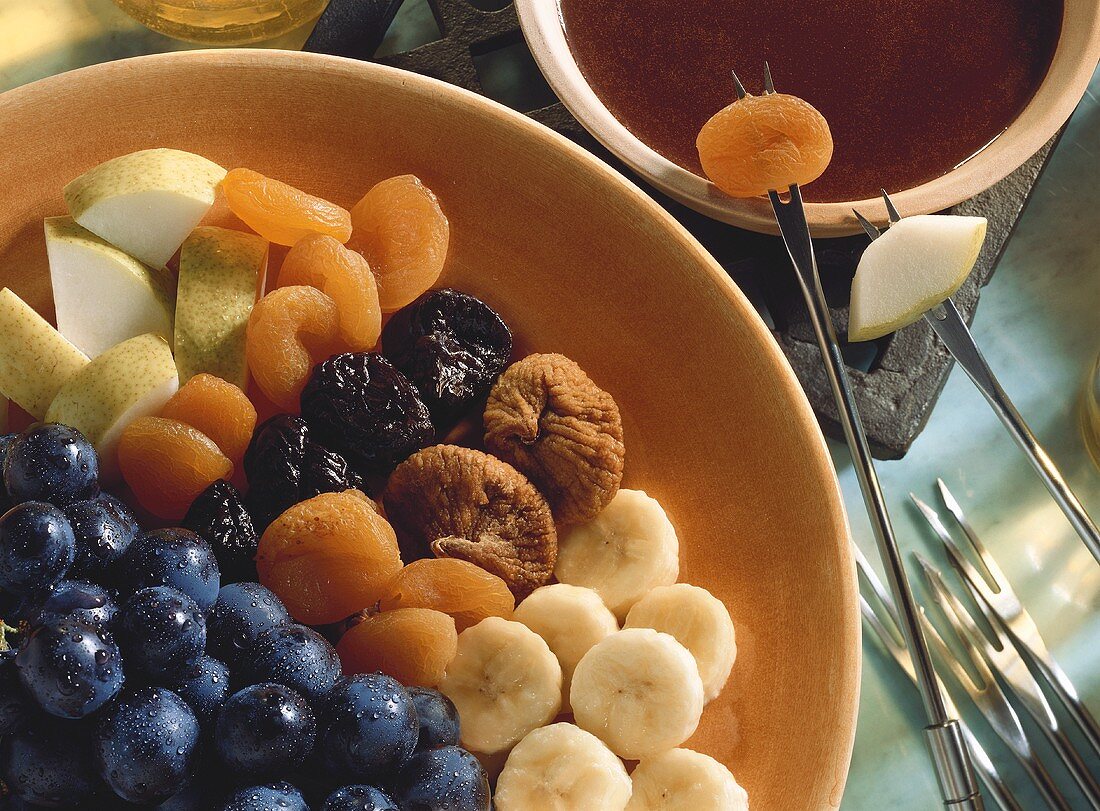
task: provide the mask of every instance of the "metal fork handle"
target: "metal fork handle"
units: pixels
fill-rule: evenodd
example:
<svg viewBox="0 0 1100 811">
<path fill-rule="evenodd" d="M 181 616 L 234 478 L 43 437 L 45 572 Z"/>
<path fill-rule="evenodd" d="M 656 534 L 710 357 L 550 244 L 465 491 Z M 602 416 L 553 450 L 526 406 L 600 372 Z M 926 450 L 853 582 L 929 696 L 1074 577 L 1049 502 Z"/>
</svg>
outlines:
<svg viewBox="0 0 1100 811">
<path fill-rule="evenodd" d="M 1045 677 L 1066 710 L 1088 741 L 1094 752 L 1100 753 L 1100 725 L 1081 700 L 1069 678 L 1056 662 L 1037 655 L 1028 645 L 1022 644 L 1016 648 L 1026 656 Z"/>
<path fill-rule="evenodd" d="M 821 285 L 814 252 L 798 185 L 789 187 L 791 200 L 784 204 L 776 191 L 768 192 L 772 207 L 801 288 L 823 359 L 862 493 L 901 621 L 900 626 L 917 675 L 917 682 L 929 724 L 925 729 L 946 808 L 980 811 L 984 806 L 965 744 L 959 731 L 959 722 L 948 715 L 900 553 L 835 332 Z"/>
<path fill-rule="evenodd" d="M 924 317 L 980 391 L 1040 476 L 1049 491 L 1095 559 L 1100 563 L 1100 531 L 1069 486 L 1056 466 L 1000 385 L 975 342 L 971 333 L 951 299 L 947 299 L 942 305 L 926 313 Z"/>
</svg>

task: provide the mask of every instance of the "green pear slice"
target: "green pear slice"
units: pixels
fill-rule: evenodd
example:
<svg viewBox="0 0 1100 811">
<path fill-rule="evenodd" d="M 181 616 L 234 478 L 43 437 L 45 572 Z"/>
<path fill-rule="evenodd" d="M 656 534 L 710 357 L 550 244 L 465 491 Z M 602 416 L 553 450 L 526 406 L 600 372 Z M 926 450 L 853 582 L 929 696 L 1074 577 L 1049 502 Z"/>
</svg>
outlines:
<svg viewBox="0 0 1100 811">
<path fill-rule="evenodd" d="M 103 239 L 151 267 L 162 268 L 214 203 L 216 189 L 227 171 L 203 157 L 179 150 L 159 148 L 140 151 L 114 158 L 98 165 L 68 184 L 64 190 L 64 198 L 70 213 L 78 223 Z"/>
<path fill-rule="evenodd" d="M 175 328 L 175 355 L 181 384 L 201 372 L 213 374 L 235 384 L 243 389 L 247 386 L 248 373 L 245 355 L 245 338 L 248 319 L 265 279 L 269 243 L 259 236 L 212 226 L 197 227 L 183 244 L 180 256 Z"/>
<path fill-rule="evenodd" d="M 89 363 L 88 358 L 67 340 L 32 308 L 7 287 L 0 290 L 0 393 L 14 402 L 38 420 L 43 419 L 51 402 L 64 383 Z"/>
<path fill-rule="evenodd" d="M 46 421 L 63 423 L 81 431 L 95 447 L 100 457 L 100 468 L 109 478 L 116 470 L 116 454 L 118 440 L 124 428 L 136 418 L 156 414 L 179 388 L 175 363 L 167 341 L 158 334 L 145 334 L 128 339 L 98 356 L 63 385 L 46 412 Z"/>
<path fill-rule="evenodd" d="M 901 219 L 868 246 L 860 260 L 853 280 L 848 335 L 849 341 L 864 341 L 876 339 L 917 321 L 923 314 L 945 300 L 957 291 L 974 266 L 985 238 L 987 223 L 984 217 L 944 215 L 919 215 Z"/>
<path fill-rule="evenodd" d="M 46 218 L 44 226 L 58 329 L 64 337 L 92 358 L 123 341 L 141 334 L 152 333 L 171 339 L 174 304 L 174 282 L 167 270 L 149 268 L 81 226 L 69 216 Z"/>
</svg>

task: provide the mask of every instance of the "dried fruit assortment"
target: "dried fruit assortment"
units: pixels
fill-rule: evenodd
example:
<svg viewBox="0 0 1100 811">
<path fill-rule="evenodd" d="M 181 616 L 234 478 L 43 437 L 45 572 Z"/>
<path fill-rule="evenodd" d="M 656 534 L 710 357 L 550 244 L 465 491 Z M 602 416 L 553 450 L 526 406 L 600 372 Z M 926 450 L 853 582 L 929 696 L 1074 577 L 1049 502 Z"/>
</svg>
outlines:
<svg viewBox="0 0 1100 811">
<path fill-rule="evenodd" d="M 703 807 L 746 809 L 746 796 L 724 765 L 681 747 L 728 680 L 736 655 L 733 622 L 720 599 L 679 579 L 679 539 L 661 504 L 642 491 L 621 488 L 626 452 L 619 405 L 573 361 L 559 354 L 534 354 L 512 362 L 512 332 L 489 303 L 452 288 L 430 290 L 444 269 L 451 229 L 437 197 L 412 174 L 380 181 L 350 210 L 248 169 L 230 170 L 174 150 L 154 150 L 96 168 L 84 185 L 153 166 L 171 204 L 146 234 L 95 232 L 114 251 L 143 249 L 160 267 L 179 246 L 202 285 L 184 285 L 187 334 L 203 340 L 176 355 L 164 334 L 125 335 L 90 361 L 43 321 L 19 318 L 46 354 L 72 358 L 47 372 L 29 366 L 11 396 L 88 427 L 90 435 L 54 421 L 0 439 L 0 739 L 0 778 L 21 801 L 38 807 L 113 807 L 113 802 L 186 809 L 488 809 Z M 197 225 L 218 194 L 255 234 Z M 456 426 L 481 419 L 485 449 L 439 442 Z M 100 485 L 121 484 L 139 514 L 183 526 L 148 527 Z M 161 319 L 166 301 L 143 292 L 123 306 Z M 266 269 L 268 241 L 290 246 L 280 268 Z M 65 318 L 91 335 L 78 307 Z M 622 760 L 642 759 L 632 776 Z M 209 244 L 196 265 L 195 243 Z"/>
</svg>

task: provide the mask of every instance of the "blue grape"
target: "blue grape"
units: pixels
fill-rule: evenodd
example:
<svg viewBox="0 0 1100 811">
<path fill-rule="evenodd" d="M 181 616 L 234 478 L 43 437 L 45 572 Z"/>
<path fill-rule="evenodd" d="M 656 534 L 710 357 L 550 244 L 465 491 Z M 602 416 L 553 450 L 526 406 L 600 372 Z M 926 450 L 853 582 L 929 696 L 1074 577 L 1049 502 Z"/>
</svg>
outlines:
<svg viewBox="0 0 1100 811">
<path fill-rule="evenodd" d="M 218 713 L 214 742 L 219 759 L 231 772 L 256 777 L 277 775 L 301 764 L 312 750 L 316 731 L 316 719 L 308 701 L 300 694 L 290 688 L 274 683 L 264 683 L 247 687 L 230 697 Z"/>
<path fill-rule="evenodd" d="M 214 605 L 220 586 L 220 572 L 212 549 L 204 539 L 189 530 L 178 528 L 157 529 L 141 536 L 131 544 L 123 560 L 121 577 L 132 591 L 155 586 L 169 586 L 189 595 L 204 613 Z"/>
<path fill-rule="evenodd" d="M 13 732 L 22 727 L 31 714 L 32 709 L 31 702 L 19 680 L 15 660 L 16 652 L 12 650 L 0 651 L 0 738 Z"/>
<path fill-rule="evenodd" d="M 310 811 L 301 792 L 294 786 L 286 782 L 277 782 L 268 784 L 243 788 L 235 792 L 219 807 L 219 811 Z"/>
<path fill-rule="evenodd" d="M 450 699 L 435 689 L 414 686 L 407 689 L 414 705 L 419 723 L 418 750 L 431 749 L 449 745 L 457 745 L 460 738 L 460 723 L 457 709 Z"/>
<path fill-rule="evenodd" d="M 208 619 L 208 647 L 211 653 L 234 667 L 239 664 L 244 654 L 267 631 L 292 624 L 290 614 L 276 595 L 264 586 L 254 582 L 240 582 L 226 585 L 221 588 Z"/>
<path fill-rule="evenodd" d="M 224 663 L 210 656 L 203 655 L 193 670 L 168 686 L 185 700 L 191 706 L 204 729 L 213 722 L 218 710 L 229 696 L 230 684 L 230 671 Z"/>
<path fill-rule="evenodd" d="M 319 811 L 401 811 L 388 795 L 378 788 L 366 785 L 353 785 L 339 788 L 326 798 Z"/>
<path fill-rule="evenodd" d="M 96 498 L 77 501 L 64 508 L 76 540 L 76 554 L 73 569 L 76 574 L 101 581 L 113 580 L 113 568 L 122 558 L 130 546 L 140 533 L 140 528 L 131 511 L 121 502 L 105 493 Z"/>
<path fill-rule="evenodd" d="M 177 679 L 196 666 L 205 650 L 206 630 L 204 615 L 191 597 L 173 588 L 161 586 L 139 590 L 123 605 L 116 619 L 116 632 L 128 665 L 155 679 Z"/>
<path fill-rule="evenodd" d="M 10 445 L 3 466 L 3 478 L 8 493 L 15 502 L 34 500 L 49 502 L 62 507 L 76 501 L 95 497 L 99 493 L 98 470 L 98 458 L 93 447 L 78 430 L 59 424 L 46 424 L 32 427 L 20 434 Z"/>
<path fill-rule="evenodd" d="M 24 728 L 6 737 L 0 750 L 0 775 L 14 795 L 36 808 L 73 808 L 98 805 L 95 796 L 103 792 L 103 785 L 96 774 L 87 735 L 81 726 L 40 715 Z"/>
<path fill-rule="evenodd" d="M 181 790 L 191 774 L 199 735 L 199 726 L 196 716 L 184 700 L 168 689 L 156 687 L 146 687 L 124 694 L 106 710 L 97 723 L 93 739 L 93 753 L 100 775 L 119 796 L 132 803 L 155 803 L 164 801 Z"/>
<path fill-rule="evenodd" d="M 18 505 L 7 511 L 0 519 L 0 588 L 16 596 L 28 596 L 57 582 L 67 573 L 75 558 L 75 540 L 72 529 L 64 513 L 56 507 L 44 502 L 30 501 Z"/>
<path fill-rule="evenodd" d="M 96 711 L 119 693 L 125 680 L 119 650 L 110 633 L 93 625 L 73 619 L 65 619 L 59 622 L 38 627 L 26 639 L 16 657 L 15 662 L 22 685 L 42 709 L 55 716 L 72 719 L 82 718 Z"/>
<path fill-rule="evenodd" d="M 394 788 L 394 796 L 401 808 L 422 811 L 449 811 L 456 808 L 465 811 L 490 811 L 490 789 L 486 773 L 477 758 L 465 750 L 455 746 L 446 746 L 436 749 L 417 752 L 402 768 Z"/>
<path fill-rule="evenodd" d="M 335 777 L 370 783 L 379 778 L 388 777 L 414 753 L 419 729 L 415 707 L 407 691 L 392 677 L 378 673 L 352 676 L 341 680 L 328 696 L 321 715 L 317 741 L 317 748 L 324 763 Z"/>
<path fill-rule="evenodd" d="M 62 580 L 51 588 L 36 604 L 29 617 L 29 624 L 33 627 L 60 622 L 65 619 L 69 618 L 85 622 L 96 627 L 107 628 L 113 621 L 117 608 L 108 591 L 100 585 L 78 580 Z"/>
<path fill-rule="evenodd" d="M 262 636 L 250 647 L 243 663 L 241 685 L 273 682 L 285 685 L 296 690 L 316 705 L 328 694 L 340 677 L 341 665 L 339 657 L 330 643 L 314 630 L 301 625 L 293 624 L 273 629 Z"/>
</svg>

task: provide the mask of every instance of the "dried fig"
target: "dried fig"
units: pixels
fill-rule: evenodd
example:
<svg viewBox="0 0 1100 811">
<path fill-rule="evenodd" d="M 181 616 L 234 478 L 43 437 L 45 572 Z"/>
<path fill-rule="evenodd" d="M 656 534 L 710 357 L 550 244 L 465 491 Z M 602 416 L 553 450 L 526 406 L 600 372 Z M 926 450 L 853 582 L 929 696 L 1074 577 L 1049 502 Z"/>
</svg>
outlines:
<svg viewBox="0 0 1100 811">
<path fill-rule="evenodd" d="M 558 522 L 569 524 L 593 519 L 618 492 L 623 473 L 625 451 L 620 413 L 612 396 L 598 387 L 575 362 L 559 354 L 533 354 L 510 366 L 500 377 L 490 393 L 484 414 L 485 444 L 490 451 L 525 474 L 546 497 Z"/>
<path fill-rule="evenodd" d="M 528 479 L 510 465 L 483 452 L 451 445 L 437 445 L 419 451 L 395 468 L 383 497 L 385 512 L 397 532 L 404 560 L 409 561 L 433 553 L 438 557 L 452 557 L 472 562 L 504 580 L 518 600 L 550 580 L 556 559 L 557 535 L 549 505 Z"/>
</svg>

